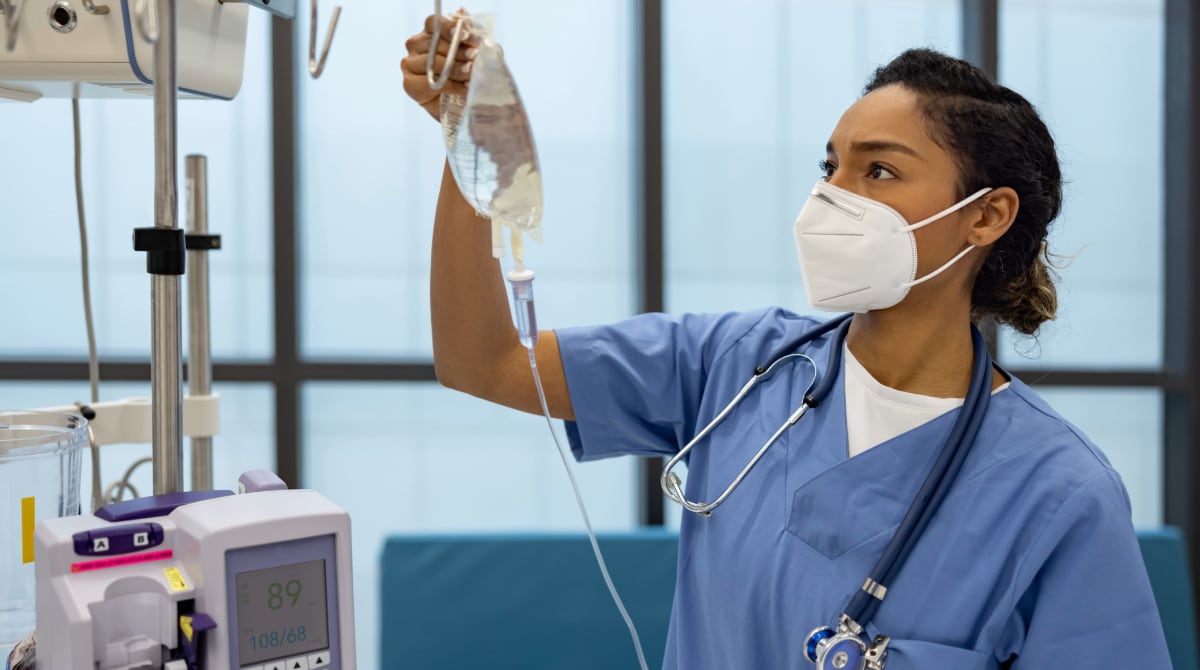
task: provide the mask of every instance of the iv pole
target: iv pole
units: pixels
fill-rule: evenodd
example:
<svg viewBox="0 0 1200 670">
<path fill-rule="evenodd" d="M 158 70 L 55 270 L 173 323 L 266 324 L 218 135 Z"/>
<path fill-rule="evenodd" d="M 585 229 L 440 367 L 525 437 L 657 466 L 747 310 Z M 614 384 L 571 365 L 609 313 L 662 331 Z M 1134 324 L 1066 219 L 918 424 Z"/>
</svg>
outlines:
<svg viewBox="0 0 1200 670">
<path fill-rule="evenodd" d="M 152 31 L 142 26 L 145 18 L 140 12 L 138 24 L 144 37 L 154 43 L 155 228 L 135 230 L 135 249 L 148 252 L 147 270 L 151 275 L 151 388 L 153 486 L 155 495 L 178 493 L 183 490 L 182 463 L 182 412 L 181 278 L 185 270 L 186 237 L 178 222 L 177 123 L 177 0 L 153 0 L 157 7 L 157 30 Z M 312 0 L 309 54 L 310 76 L 318 78 L 326 60 L 341 8 L 335 7 L 319 59 L 316 54 L 317 1 Z M 272 7 L 269 0 L 219 0 L 223 2 L 246 2 L 287 18 L 294 18 L 294 3 L 282 2 Z M 211 480 L 211 452 L 202 442 L 200 459 L 208 464 L 197 481 Z M 195 366 L 211 366 L 205 341 L 202 359 L 190 361 Z M 212 377 L 199 380 L 204 387 Z M 203 169 L 203 161 L 198 161 L 194 167 Z M 202 374 L 193 366 L 193 377 Z"/>
<path fill-rule="evenodd" d="M 177 273 L 151 271 L 151 309 L 152 331 L 151 354 L 153 481 L 154 495 L 176 493 L 182 490 L 182 407 L 181 384 L 182 370 L 180 276 L 183 271 L 182 261 Z M 155 229 L 162 231 L 176 231 L 177 249 L 170 251 L 184 257 L 184 237 L 178 225 L 177 168 L 177 23 L 176 18 L 177 0 L 157 0 L 158 16 L 158 32 L 154 47 Z"/>
<path fill-rule="evenodd" d="M 212 396 L 212 367 L 210 338 L 209 269 L 208 251 L 219 248 L 219 236 L 210 235 L 208 231 L 207 190 L 207 160 L 205 156 L 193 154 L 185 157 L 187 188 L 187 225 L 188 341 L 188 398 Z M 191 491 L 213 490 L 212 458 L 213 437 L 192 435 L 191 440 Z M 193 240 L 210 240 L 209 244 L 193 246 Z"/>
</svg>

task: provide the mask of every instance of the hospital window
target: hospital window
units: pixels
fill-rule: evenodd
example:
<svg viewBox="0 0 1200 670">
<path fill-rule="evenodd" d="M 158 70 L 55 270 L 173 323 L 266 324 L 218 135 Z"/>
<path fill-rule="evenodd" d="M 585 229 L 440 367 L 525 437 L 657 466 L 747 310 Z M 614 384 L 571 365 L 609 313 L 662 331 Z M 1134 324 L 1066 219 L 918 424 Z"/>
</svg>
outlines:
<svg viewBox="0 0 1200 670">
<path fill-rule="evenodd" d="M 470 9 L 491 12 L 532 118 L 546 181 L 545 243 L 528 248 L 544 328 L 612 321 L 644 310 L 713 311 L 776 304 L 807 312 L 790 236 L 792 222 L 817 175 L 827 134 L 876 66 L 907 46 L 922 45 L 978 59 L 990 36 L 998 78 L 1030 98 L 1054 131 L 1069 184 L 1050 248 L 1061 256 L 1060 319 L 1033 339 L 998 333 L 998 358 L 1097 442 L 1126 481 L 1138 526 L 1178 520 L 1169 500 L 1185 499 L 1167 475 L 1178 452 L 1181 398 L 1200 391 L 1173 366 L 1170 341 L 1187 336 L 1165 276 L 1196 277 L 1168 253 L 1173 223 L 1164 193 L 1168 76 L 1163 57 L 1169 0 L 852 0 L 837 3 L 701 0 L 569 3 L 552 0 L 480 0 Z M 224 417 L 214 463 L 218 486 L 253 466 L 277 469 L 294 484 L 317 488 L 348 509 L 354 520 L 359 660 L 374 668 L 378 651 L 378 557 L 387 534 L 527 530 L 579 531 L 578 514 L 544 421 L 443 389 L 434 382 L 428 319 L 429 245 L 443 152 L 436 123 L 407 100 L 401 88 L 397 26 L 418 27 L 430 8 L 421 3 L 360 0 L 348 4 L 323 78 L 313 82 L 306 73 L 307 13 L 291 26 L 252 12 L 245 84 L 233 103 L 181 102 L 179 150 L 209 156 L 211 227 L 225 242 L 211 258 L 214 357 Z M 33 105 L 0 104 L 4 141 L 5 175 L 0 184 L 0 271 L 0 408 L 40 407 L 87 400 L 68 102 L 48 99 Z M 103 400 L 147 394 L 150 286 L 141 256 L 130 249 L 129 230 L 151 221 L 153 153 L 148 102 L 82 101 L 84 177 Z M 678 520 L 655 489 L 657 462 L 625 459 L 576 467 L 595 524 L 606 531 Z M 114 447 L 104 453 L 105 480 L 113 478 L 148 448 Z M 143 468 L 133 482 L 149 490 L 149 471 Z"/>
<path fill-rule="evenodd" d="M 0 225 L 8 241 L 0 245 L 0 300 L 6 314 L 0 327 L 0 359 L 79 359 L 87 354 L 81 294 L 80 249 L 73 183 L 72 111 L 68 100 L 45 99 L 33 104 L 0 102 L 0 118 L 6 128 L 0 151 L 5 176 L 0 182 Z M 179 102 L 178 152 L 180 176 L 187 153 L 199 153 L 208 156 L 210 230 L 222 236 L 223 248 L 210 256 L 213 355 L 216 360 L 265 361 L 272 357 L 273 325 L 272 321 L 271 188 L 272 184 L 270 35 L 268 18 L 255 11 L 250 18 L 242 92 L 229 104 L 187 99 Z M 104 361 L 147 360 L 150 343 L 150 286 L 143 255 L 132 251 L 131 229 L 153 225 L 154 144 L 152 104 L 142 100 L 83 99 L 81 105 L 82 168 L 97 346 Z"/>
</svg>

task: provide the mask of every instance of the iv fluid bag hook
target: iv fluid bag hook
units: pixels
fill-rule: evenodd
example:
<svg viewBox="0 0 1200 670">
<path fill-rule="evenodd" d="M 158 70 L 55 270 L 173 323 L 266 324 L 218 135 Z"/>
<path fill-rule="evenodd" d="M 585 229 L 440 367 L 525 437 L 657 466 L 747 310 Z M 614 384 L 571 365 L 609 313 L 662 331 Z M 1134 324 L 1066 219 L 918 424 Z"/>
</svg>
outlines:
<svg viewBox="0 0 1200 670">
<path fill-rule="evenodd" d="M 456 58 L 458 48 L 462 38 L 463 22 L 461 18 L 457 21 L 450 45 L 446 57 L 446 61 L 442 71 L 435 79 L 434 70 L 436 56 L 441 27 L 441 0 L 435 0 L 435 11 L 433 21 L 431 44 L 427 58 L 427 80 L 431 88 L 435 91 L 439 91 L 447 82 Z"/>
<path fill-rule="evenodd" d="M 110 10 L 108 5 L 101 5 L 99 6 L 95 5 L 94 0 L 81 0 L 83 6 L 87 12 L 93 15 L 107 15 Z"/>
<path fill-rule="evenodd" d="M 7 34 L 6 43 L 6 50 L 10 52 L 14 50 L 17 42 L 17 37 L 20 26 L 21 11 L 24 8 L 25 0 L 0 0 L 0 13 L 5 16 L 5 26 Z"/>
<path fill-rule="evenodd" d="M 156 14 L 151 8 L 151 0 L 136 0 L 133 10 L 135 17 L 135 22 L 139 32 L 144 40 L 151 44 L 156 44 L 159 38 L 159 28 Z"/>
<path fill-rule="evenodd" d="M 330 25 L 327 31 L 319 59 L 316 52 L 317 34 L 318 7 L 317 0 L 311 0 L 311 5 L 309 51 L 309 74 L 314 79 L 319 78 L 323 72 L 340 15 L 341 9 L 340 5 L 334 7 Z"/>
</svg>

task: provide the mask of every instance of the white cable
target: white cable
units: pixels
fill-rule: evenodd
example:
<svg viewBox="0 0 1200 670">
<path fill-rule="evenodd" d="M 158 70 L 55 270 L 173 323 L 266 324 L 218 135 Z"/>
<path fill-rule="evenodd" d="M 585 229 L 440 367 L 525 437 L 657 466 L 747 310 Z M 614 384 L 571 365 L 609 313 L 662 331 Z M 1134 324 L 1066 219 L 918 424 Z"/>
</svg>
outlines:
<svg viewBox="0 0 1200 670">
<path fill-rule="evenodd" d="M 72 108 L 74 144 L 74 175 L 78 223 L 80 236 L 83 301 L 89 353 L 88 364 L 91 404 L 99 403 L 99 364 L 91 299 L 89 253 L 83 192 L 80 108 L 78 97 L 72 97 Z M 129 467 L 122 478 L 105 489 L 102 484 L 99 447 L 89 439 L 89 446 L 92 459 L 92 512 L 105 505 L 122 499 L 127 490 L 134 499 L 140 495 L 131 482 L 132 476 L 141 465 L 152 462 L 150 458 L 139 459 Z"/>
<path fill-rule="evenodd" d="M 93 405 L 99 402 L 99 366 L 91 302 L 89 256 L 83 193 L 81 131 L 79 100 L 77 96 L 72 98 L 73 133 L 74 143 L 74 174 L 77 214 L 81 251 L 82 288 L 89 357 L 88 367 L 90 387 L 90 401 Z M 89 439 L 89 444 L 92 461 L 92 511 L 99 509 L 104 503 L 105 498 L 101 483 L 99 448 Z"/>
<path fill-rule="evenodd" d="M 635 626 L 622 601 L 610 576 L 589 518 L 582 495 L 567 454 L 555 430 L 536 364 L 536 358 L 533 347 L 528 347 L 530 364 L 543 413 L 571 483 L 578 506 L 586 528 L 593 552 L 607 587 L 631 635 L 641 669 L 648 670 L 642 646 Z"/>
</svg>

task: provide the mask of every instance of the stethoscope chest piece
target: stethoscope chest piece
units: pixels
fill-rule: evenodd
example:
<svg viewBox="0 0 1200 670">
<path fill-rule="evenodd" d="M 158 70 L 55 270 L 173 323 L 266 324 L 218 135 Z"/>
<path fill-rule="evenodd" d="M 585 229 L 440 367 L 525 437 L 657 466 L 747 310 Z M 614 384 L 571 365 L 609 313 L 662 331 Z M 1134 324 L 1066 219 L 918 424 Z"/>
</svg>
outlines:
<svg viewBox="0 0 1200 670">
<path fill-rule="evenodd" d="M 865 670 L 865 645 L 860 637 L 851 633 L 836 633 L 828 628 L 822 628 L 811 634 L 805 648 L 810 660 L 816 664 L 817 670 Z"/>
<path fill-rule="evenodd" d="M 880 635 L 869 647 L 862 635 L 840 627 L 838 631 L 825 627 L 813 631 L 806 640 L 805 652 L 808 659 L 816 665 L 817 670 L 883 670 L 889 638 Z"/>
</svg>

